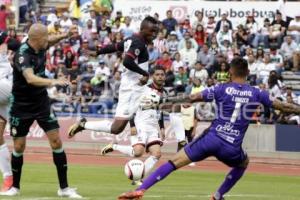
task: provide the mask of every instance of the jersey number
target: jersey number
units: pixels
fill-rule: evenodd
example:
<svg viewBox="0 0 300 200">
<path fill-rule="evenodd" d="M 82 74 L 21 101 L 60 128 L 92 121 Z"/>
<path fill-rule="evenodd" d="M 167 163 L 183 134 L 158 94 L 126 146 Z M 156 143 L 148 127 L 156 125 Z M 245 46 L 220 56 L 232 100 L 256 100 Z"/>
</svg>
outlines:
<svg viewBox="0 0 300 200">
<path fill-rule="evenodd" d="M 124 52 L 126 52 L 130 49 L 132 42 L 132 40 L 126 40 L 128 41 L 124 42 Z"/>
<path fill-rule="evenodd" d="M 235 108 L 231 117 L 230 121 L 231 123 L 235 123 L 238 116 L 240 112 L 241 106 L 243 104 L 239 103 L 236 103 L 235 106 Z"/>
</svg>

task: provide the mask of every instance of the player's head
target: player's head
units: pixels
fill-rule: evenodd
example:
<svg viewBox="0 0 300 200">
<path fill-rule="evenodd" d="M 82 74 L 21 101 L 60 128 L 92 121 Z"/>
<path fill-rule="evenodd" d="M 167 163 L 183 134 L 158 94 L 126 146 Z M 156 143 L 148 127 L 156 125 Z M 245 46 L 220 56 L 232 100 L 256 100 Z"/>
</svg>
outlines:
<svg viewBox="0 0 300 200">
<path fill-rule="evenodd" d="M 230 64 L 230 69 L 229 71 L 232 78 L 236 77 L 237 78 L 245 78 L 247 77 L 249 73 L 248 64 L 246 60 L 240 57 L 237 57 L 232 60 Z"/>
<path fill-rule="evenodd" d="M 6 32 L 0 31 L 0 45 L 5 44 L 7 45 L 8 50 L 15 51 L 20 47 L 20 43 L 17 39 L 13 38 L 10 38 Z"/>
<path fill-rule="evenodd" d="M 140 33 L 146 41 L 148 43 L 152 42 L 157 36 L 158 32 L 158 21 L 154 18 L 150 16 L 146 16 L 141 23 L 140 28 Z"/>
<path fill-rule="evenodd" d="M 155 66 L 152 70 L 152 75 L 153 83 L 159 87 L 163 87 L 166 79 L 165 71 L 163 67 L 161 66 Z"/>
<path fill-rule="evenodd" d="M 39 23 L 36 23 L 31 26 L 28 33 L 28 39 L 31 45 L 32 45 L 38 50 L 42 50 L 47 48 L 48 44 L 48 32 L 47 27 Z"/>
</svg>

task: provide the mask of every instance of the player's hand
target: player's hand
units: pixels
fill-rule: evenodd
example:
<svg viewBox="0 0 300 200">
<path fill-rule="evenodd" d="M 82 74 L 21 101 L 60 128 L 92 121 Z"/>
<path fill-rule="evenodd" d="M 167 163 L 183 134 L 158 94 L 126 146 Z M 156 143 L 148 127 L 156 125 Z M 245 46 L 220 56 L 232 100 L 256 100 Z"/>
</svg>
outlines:
<svg viewBox="0 0 300 200">
<path fill-rule="evenodd" d="M 130 130 L 130 135 L 133 136 L 137 135 L 137 131 L 136 127 L 131 127 Z"/>
<path fill-rule="evenodd" d="M 160 130 L 160 137 L 163 142 L 165 139 L 165 130 L 166 129 L 162 128 Z"/>
<path fill-rule="evenodd" d="M 52 86 L 66 86 L 70 85 L 70 83 L 67 79 L 63 78 L 61 79 L 53 79 L 51 85 Z"/>
<path fill-rule="evenodd" d="M 146 84 L 147 84 L 148 80 L 149 80 L 149 76 L 144 76 L 138 80 L 140 81 L 139 84 L 141 86 L 142 86 Z"/>
<path fill-rule="evenodd" d="M 77 33 L 78 31 L 78 27 L 76 25 L 72 25 L 69 29 L 69 31 L 67 33 L 67 37 L 72 37 L 76 31 Z"/>
</svg>

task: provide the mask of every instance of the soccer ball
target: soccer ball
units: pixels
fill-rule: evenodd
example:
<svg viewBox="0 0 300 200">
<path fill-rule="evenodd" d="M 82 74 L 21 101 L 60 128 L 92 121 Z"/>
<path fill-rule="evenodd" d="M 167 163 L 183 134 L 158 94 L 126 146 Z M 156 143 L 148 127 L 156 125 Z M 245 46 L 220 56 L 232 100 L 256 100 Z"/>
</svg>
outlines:
<svg viewBox="0 0 300 200">
<path fill-rule="evenodd" d="M 133 159 L 133 160 L 128 161 L 125 166 L 124 171 L 125 171 L 125 175 L 131 180 L 136 181 L 140 180 L 144 177 L 144 173 L 145 169 L 144 162 L 141 162 L 143 161 L 137 159 Z"/>
</svg>

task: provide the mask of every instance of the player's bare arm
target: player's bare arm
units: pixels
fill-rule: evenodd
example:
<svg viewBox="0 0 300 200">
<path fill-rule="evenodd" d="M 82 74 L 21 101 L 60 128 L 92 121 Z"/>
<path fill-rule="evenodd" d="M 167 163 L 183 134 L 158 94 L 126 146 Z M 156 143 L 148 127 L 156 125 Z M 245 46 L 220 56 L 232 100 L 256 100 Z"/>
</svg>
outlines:
<svg viewBox="0 0 300 200">
<path fill-rule="evenodd" d="M 26 80 L 28 84 L 33 85 L 39 87 L 45 87 L 58 85 L 65 86 L 69 84 L 69 82 L 65 79 L 52 79 L 42 78 L 38 76 L 35 75 L 32 68 L 28 68 L 24 70 L 23 71 L 23 75 Z"/>
<path fill-rule="evenodd" d="M 178 97 L 177 96 L 164 98 L 162 99 L 162 103 L 171 103 L 173 104 L 188 103 L 200 102 L 204 101 L 204 100 L 201 93 L 196 93 L 198 94 L 185 95 Z"/>
<path fill-rule="evenodd" d="M 278 100 L 274 100 L 272 106 L 274 108 L 286 113 L 289 113 L 300 114 L 300 106 L 295 104 L 287 103 L 282 102 Z"/>
<path fill-rule="evenodd" d="M 55 45 L 56 44 L 62 40 L 63 39 L 65 39 L 70 37 L 75 33 L 73 32 L 77 31 L 77 26 L 71 26 L 68 32 L 53 36 L 49 36 L 48 41 L 48 45 L 51 46 Z"/>
</svg>

